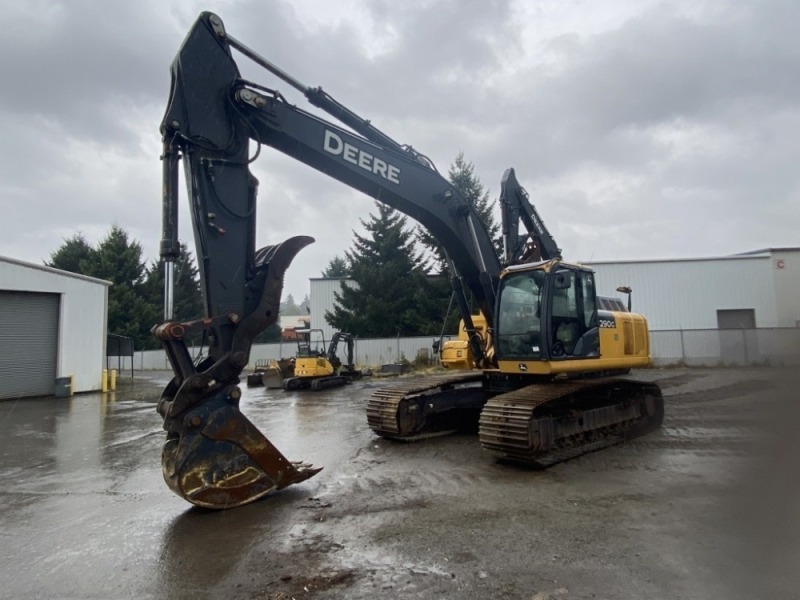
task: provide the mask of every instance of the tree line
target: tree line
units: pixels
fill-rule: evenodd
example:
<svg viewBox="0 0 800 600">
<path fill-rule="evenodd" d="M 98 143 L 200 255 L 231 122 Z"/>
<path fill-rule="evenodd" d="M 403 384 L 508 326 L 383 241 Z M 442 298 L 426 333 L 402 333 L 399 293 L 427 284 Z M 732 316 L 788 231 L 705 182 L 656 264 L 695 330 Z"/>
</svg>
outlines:
<svg viewBox="0 0 800 600">
<path fill-rule="evenodd" d="M 343 277 L 354 281 L 355 287 L 344 286 L 335 296 L 335 307 L 324 316 L 330 326 L 366 338 L 456 333 L 459 314 L 448 310 L 451 294 L 445 256 L 435 239 L 420 226 L 410 227 L 406 216 L 376 201 L 377 211 L 361 222 L 366 231 L 365 235 L 354 234 L 353 246 L 343 256 L 334 256 L 321 274 L 326 277 Z M 47 266 L 110 281 L 108 308 L 108 332 L 133 338 L 136 349 L 157 349 L 158 343 L 150 333 L 151 327 L 163 321 L 164 272 L 161 261 L 145 264 L 140 243 L 132 239 L 121 226 L 113 225 L 106 237 L 93 248 L 79 232 L 67 240 L 44 262 Z M 191 320 L 202 316 L 204 311 L 198 271 L 191 253 L 181 242 L 181 253 L 175 264 L 174 320 Z M 499 227 L 492 213 L 489 197 L 476 175 L 472 164 L 460 152 L 448 173 L 449 181 L 476 209 L 499 248 Z M 299 305 L 290 293 L 281 304 L 281 314 L 307 314 L 310 302 L 307 294 Z M 256 340 L 261 342 L 278 341 L 281 329 L 276 323 Z"/>
</svg>

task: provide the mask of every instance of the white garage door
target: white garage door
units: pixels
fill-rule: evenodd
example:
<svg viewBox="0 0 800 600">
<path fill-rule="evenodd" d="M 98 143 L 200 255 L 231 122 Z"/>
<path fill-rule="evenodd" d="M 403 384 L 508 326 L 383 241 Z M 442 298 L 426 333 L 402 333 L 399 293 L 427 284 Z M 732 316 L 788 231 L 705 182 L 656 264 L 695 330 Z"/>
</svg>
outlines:
<svg viewBox="0 0 800 600">
<path fill-rule="evenodd" d="M 60 295 L 9 291 L 0 291 L 0 375 L 0 398 L 4 399 L 31 396 L 53 395 L 56 371 Z"/>
</svg>

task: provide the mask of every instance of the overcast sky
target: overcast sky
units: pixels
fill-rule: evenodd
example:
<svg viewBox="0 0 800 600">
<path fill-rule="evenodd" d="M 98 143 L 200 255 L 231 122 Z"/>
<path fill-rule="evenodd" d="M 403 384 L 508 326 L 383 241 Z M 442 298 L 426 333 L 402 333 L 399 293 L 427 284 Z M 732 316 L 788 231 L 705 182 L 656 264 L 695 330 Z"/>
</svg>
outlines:
<svg viewBox="0 0 800 600">
<path fill-rule="evenodd" d="M 717 256 L 769 247 L 800 246 L 800 34 L 800 3 L 793 0 L 716 1 L 442 0 L 139 0 L 0 0 L 5 25 L 0 40 L 0 202 L 4 224 L 0 255 L 40 264 L 77 231 L 94 245 L 116 222 L 141 243 L 148 262 L 157 259 L 161 227 L 160 123 L 168 96 L 169 66 L 185 34 L 203 9 L 219 13 L 230 33 L 304 83 L 323 89 L 399 142 L 413 145 L 445 172 L 461 150 L 495 199 L 504 169 L 512 166 L 568 259 L 584 261 Z M 258 245 L 276 243 L 296 234 L 312 235 L 318 241 L 301 252 L 287 275 L 285 292 L 300 300 L 334 255 L 342 255 L 375 207 L 371 199 L 267 147 L 252 168 L 259 180 Z M 308 109 L 303 96 L 268 73 L 255 70 L 236 57 L 247 78 L 279 90 L 291 101 Z M 186 206 L 182 206 L 181 238 L 194 248 Z"/>
</svg>

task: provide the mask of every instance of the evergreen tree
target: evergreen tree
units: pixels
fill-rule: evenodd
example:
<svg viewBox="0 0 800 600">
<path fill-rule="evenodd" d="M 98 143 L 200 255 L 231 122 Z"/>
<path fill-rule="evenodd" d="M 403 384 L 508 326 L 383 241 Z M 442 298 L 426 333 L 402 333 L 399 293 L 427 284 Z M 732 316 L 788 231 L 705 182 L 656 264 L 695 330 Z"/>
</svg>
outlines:
<svg viewBox="0 0 800 600">
<path fill-rule="evenodd" d="M 128 239 L 127 231 L 114 224 L 108 235 L 82 264 L 84 274 L 106 280 L 113 283 L 109 290 L 108 309 L 108 331 L 112 333 L 132 337 L 136 348 L 144 348 L 150 337 L 149 331 L 153 324 L 152 320 L 153 308 L 147 296 L 144 278 L 146 269 L 142 259 L 142 249 L 139 243 Z"/>
<path fill-rule="evenodd" d="M 50 261 L 45 261 L 45 265 L 51 267 L 79 274 L 85 274 L 85 270 L 86 262 L 90 260 L 94 251 L 84 238 L 83 234 L 78 233 L 67 239 L 56 251 L 51 253 L 50 257 Z"/>
<path fill-rule="evenodd" d="M 322 276 L 328 278 L 341 278 L 349 276 L 349 269 L 346 259 L 336 255 L 330 261 L 326 269 L 322 272 Z"/>
<path fill-rule="evenodd" d="M 469 162 L 464 158 L 464 153 L 460 152 L 451 166 L 448 173 L 448 179 L 453 186 L 475 210 L 486 227 L 491 238 L 494 242 L 498 257 L 502 252 L 500 227 L 494 216 L 488 190 L 485 190 L 475 172 L 473 163 Z M 419 242 L 429 250 L 433 258 L 433 272 L 447 273 L 447 264 L 444 252 L 439 243 L 427 230 L 420 226 L 416 231 Z"/>
<path fill-rule="evenodd" d="M 400 335 L 428 335 L 439 332 L 442 315 L 441 307 L 432 298 L 432 288 L 424 269 L 423 257 L 415 251 L 413 233 L 407 229 L 407 219 L 396 211 L 377 202 L 378 215 L 371 214 L 368 221 L 360 221 L 370 236 L 355 235 L 353 248 L 345 252 L 350 269 L 349 277 L 357 284 L 357 288 L 343 287 L 341 291 L 334 294 L 335 304 L 333 312 L 327 311 L 325 317 L 327 322 L 336 329 L 353 333 L 362 337 L 382 337 Z"/>
<path fill-rule="evenodd" d="M 301 314 L 301 309 L 296 303 L 295 299 L 290 292 L 286 297 L 281 303 L 280 308 L 280 313 L 286 315 L 294 315 Z"/>
<path fill-rule="evenodd" d="M 174 264 L 173 321 L 186 321 L 204 317 L 204 308 L 199 279 L 199 273 L 191 253 L 185 243 L 180 242 L 180 253 Z M 143 322 L 151 322 L 151 326 L 163 321 L 164 291 L 164 261 L 154 261 L 147 270 L 145 278 L 144 293 L 149 305 L 148 313 L 143 316 Z M 160 347 L 158 341 L 150 335 L 146 344 L 150 348 Z M 191 339 L 188 343 L 199 343 L 200 339 Z"/>
<path fill-rule="evenodd" d="M 310 313 L 310 297 L 307 292 L 304 296 L 303 300 L 300 305 L 300 314 L 306 314 Z"/>
</svg>

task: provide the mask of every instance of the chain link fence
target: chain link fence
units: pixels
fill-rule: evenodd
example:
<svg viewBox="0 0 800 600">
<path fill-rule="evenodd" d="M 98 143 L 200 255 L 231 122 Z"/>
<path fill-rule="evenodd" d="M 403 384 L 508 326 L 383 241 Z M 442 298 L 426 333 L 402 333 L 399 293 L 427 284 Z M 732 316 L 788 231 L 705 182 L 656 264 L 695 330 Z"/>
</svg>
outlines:
<svg viewBox="0 0 800 600">
<path fill-rule="evenodd" d="M 655 366 L 785 366 L 800 365 L 800 328 L 763 328 L 757 329 L 723 330 L 713 329 L 689 330 L 663 330 L 650 332 L 651 354 Z M 354 348 L 356 365 L 375 367 L 404 362 L 433 362 L 435 358 L 432 348 L 434 337 L 397 337 L 376 339 L 356 339 Z M 276 344 L 254 344 L 250 358 L 250 365 L 254 365 L 256 360 L 289 357 L 295 354 L 295 345 L 290 343 Z M 140 370 L 170 370 L 169 364 L 162 350 L 136 352 L 133 358 L 133 368 Z M 202 349 L 193 347 L 190 351 L 193 357 L 202 356 Z"/>
</svg>

